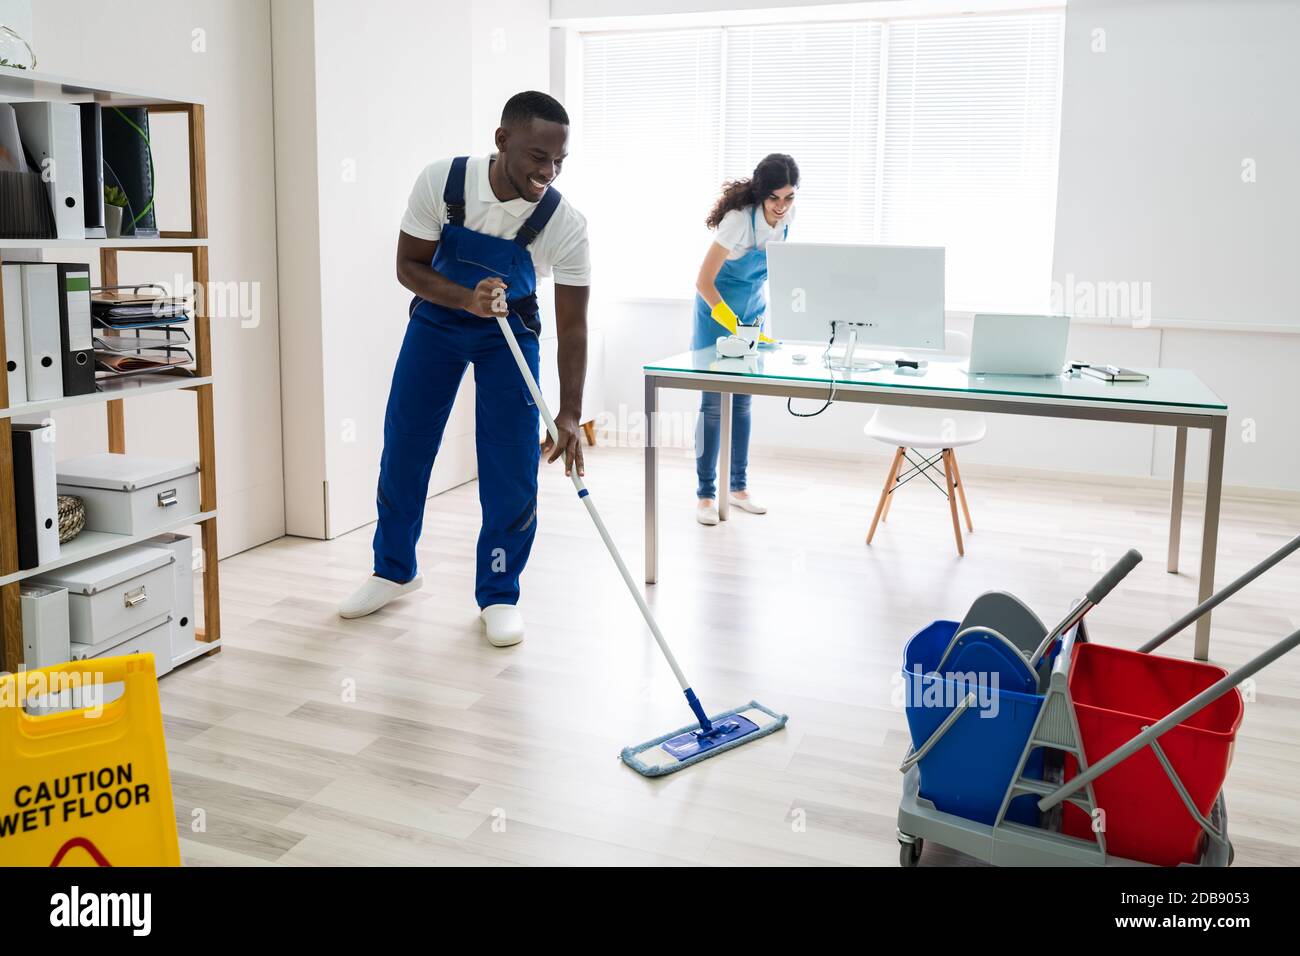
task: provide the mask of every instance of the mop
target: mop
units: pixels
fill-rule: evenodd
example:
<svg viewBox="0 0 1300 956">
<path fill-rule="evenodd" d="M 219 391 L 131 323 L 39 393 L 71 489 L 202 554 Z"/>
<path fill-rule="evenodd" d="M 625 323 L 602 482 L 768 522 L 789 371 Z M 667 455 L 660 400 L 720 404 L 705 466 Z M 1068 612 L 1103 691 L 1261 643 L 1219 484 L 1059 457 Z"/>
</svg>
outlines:
<svg viewBox="0 0 1300 956">
<path fill-rule="evenodd" d="M 639 773 L 653 777 L 671 773 L 774 732 L 785 726 L 789 715 L 777 713 L 754 701 L 709 717 L 685 676 L 603 522 L 575 465 L 571 473 L 571 480 L 577 492 L 684 694 L 697 721 L 641 744 L 624 748 L 620 755 L 623 762 Z M 557 427 L 506 316 L 497 312 L 496 318 L 531 395 L 544 420 L 552 441 L 559 442 Z"/>
</svg>

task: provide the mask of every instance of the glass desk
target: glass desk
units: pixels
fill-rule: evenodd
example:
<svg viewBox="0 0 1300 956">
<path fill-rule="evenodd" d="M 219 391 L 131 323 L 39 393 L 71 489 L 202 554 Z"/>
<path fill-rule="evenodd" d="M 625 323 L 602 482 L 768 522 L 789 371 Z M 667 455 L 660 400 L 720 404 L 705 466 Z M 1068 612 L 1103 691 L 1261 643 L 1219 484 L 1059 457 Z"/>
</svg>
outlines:
<svg viewBox="0 0 1300 956">
<path fill-rule="evenodd" d="M 1210 435 L 1205 513 L 1202 534 L 1198 591 L 1201 602 L 1213 592 L 1228 406 L 1191 371 L 1164 368 L 1140 369 L 1150 377 L 1143 383 L 1108 383 L 1085 375 L 1046 377 L 968 374 L 962 360 L 936 356 L 920 374 L 896 370 L 891 363 L 878 370 L 830 370 L 823 360 L 824 347 L 795 345 L 761 351 L 750 359 L 719 359 L 712 348 L 680 353 L 644 366 L 646 413 L 645 478 L 645 563 L 647 584 L 657 581 L 658 563 L 657 481 L 658 457 L 656 434 L 659 389 L 668 388 L 721 393 L 721 444 L 718 473 L 719 488 L 729 487 L 731 396 L 735 394 L 766 395 L 809 400 L 902 405 L 983 412 L 1159 425 L 1175 428 L 1167 571 L 1177 573 L 1188 428 L 1205 428 Z M 1206 613 L 1196 624 L 1195 657 L 1208 659 L 1210 615 Z M 728 495 L 718 497 L 720 519 L 728 518 Z"/>
</svg>

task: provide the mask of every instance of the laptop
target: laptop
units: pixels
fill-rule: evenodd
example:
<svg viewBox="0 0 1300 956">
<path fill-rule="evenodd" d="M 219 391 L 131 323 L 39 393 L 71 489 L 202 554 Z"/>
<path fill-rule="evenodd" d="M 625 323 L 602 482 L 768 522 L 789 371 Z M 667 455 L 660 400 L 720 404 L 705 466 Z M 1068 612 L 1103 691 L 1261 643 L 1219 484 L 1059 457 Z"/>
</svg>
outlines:
<svg viewBox="0 0 1300 956">
<path fill-rule="evenodd" d="M 1039 376 L 1057 375 L 1062 372 L 1066 359 L 1069 330 L 1069 316 L 994 314 L 975 314 L 974 319 L 969 369 L 969 374 L 989 374 Z"/>
</svg>

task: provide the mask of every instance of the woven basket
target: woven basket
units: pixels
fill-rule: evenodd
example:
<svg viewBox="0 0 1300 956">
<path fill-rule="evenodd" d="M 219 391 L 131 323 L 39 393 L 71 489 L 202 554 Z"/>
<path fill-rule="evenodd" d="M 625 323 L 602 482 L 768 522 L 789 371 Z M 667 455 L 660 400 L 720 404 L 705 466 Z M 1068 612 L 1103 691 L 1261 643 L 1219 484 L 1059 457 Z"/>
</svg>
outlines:
<svg viewBox="0 0 1300 956">
<path fill-rule="evenodd" d="M 74 538 L 84 529 L 86 521 L 86 511 L 84 501 L 80 497 L 69 495 L 58 495 L 59 541 L 61 545 Z"/>
</svg>

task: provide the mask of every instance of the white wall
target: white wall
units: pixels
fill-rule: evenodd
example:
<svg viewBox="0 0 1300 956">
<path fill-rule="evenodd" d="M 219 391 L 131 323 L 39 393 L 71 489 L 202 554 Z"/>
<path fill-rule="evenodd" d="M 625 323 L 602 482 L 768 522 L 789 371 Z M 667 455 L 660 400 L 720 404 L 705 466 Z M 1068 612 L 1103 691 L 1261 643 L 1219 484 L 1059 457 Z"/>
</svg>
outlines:
<svg viewBox="0 0 1300 956">
<path fill-rule="evenodd" d="M 1266 0 L 1239 0 L 1231 5 L 1201 0 L 1128 3 L 1117 0 L 1073 0 L 1068 6 L 1054 279 L 1150 283 L 1152 330 L 1124 330 L 1129 337 L 1158 338 L 1159 365 L 1194 369 L 1230 406 L 1224 480 L 1231 485 L 1300 490 L 1300 439 L 1292 377 L 1300 359 L 1300 335 L 1236 329 L 1300 331 L 1300 306 L 1285 285 L 1300 258 L 1300 233 L 1294 220 L 1300 204 L 1300 118 L 1296 105 L 1300 68 L 1293 46 L 1300 33 L 1300 5 Z M 1154 474 L 1168 476 L 1173 437 L 1160 429 L 1153 447 Z M 1192 476 L 1204 474 L 1204 442 L 1193 444 L 1189 462 Z"/>
<path fill-rule="evenodd" d="M 0 23 L 6 26 L 31 43 L 33 38 L 32 31 L 33 21 L 31 0 L 0 0 Z M 37 50 L 38 68 L 41 66 L 39 62 L 39 50 Z"/>
<path fill-rule="evenodd" d="M 1243 325 L 1300 328 L 1300 308 L 1282 285 L 1300 259 L 1300 232 L 1294 225 L 1300 186 L 1290 171 L 1300 166 L 1300 125 L 1294 105 L 1300 66 L 1289 45 L 1300 32 L 1300 5 L 1257 0 L 1229 4 L 1200 0 L 1072 0 L 1067 7 L 1055 280 L 1152 282 L 1152 327 L 1075 321 L 1071 328 L 1070 356 L 1133 365 L 1191 368 L 1228 403 L 1231 411 L 1224 480 L 1231 486 L 1300 491 L 1300 431 L 1294 419 L 1296 389 L 1288 383 L 1300 359 L 1300 335 L 1242 330 Z M 1151 427 L 994 416 L 987 441 L 964 452 L 963 461 L 1015 467 L 1139 477 L 1167 477 L 1172 467 L 1172 431 Z M 690 302 L 614 300 L 606 309 L 606 423 L 626 422 L 643 408 L 641 368 L 645 361 L 683 350 L 689 342 Z M 753 444 L 768 448 L 872 453 L 860 432 L 872 408 L 839 404 L 813 420 L 788 416 L 783 400 L 756 398 Z M 617 13 L 649 15 L 732 7 L 723 0 L 640 0 L 618 6 Z M 588 0 L 552 0 L 555 17 L 607 17 L 613 10 Z M 1189 482 L 1204 480 L 1205 434 L 1194 432 L 1189 445 Z M 1259 181 L 1248 185 L 1240 180 L 1242 157 L 1258 159 Z M 669 408 L 692 409 L 699 398 L 669 393 Z M 1095 28 L 1106 30 L 1107 53 L 1092 53 Z M 949 326 L 969 331 L 968 318 L 951 317 Z"/>
<path fill-rule="evenodd" d="M 1137 4 L 1120 0 L 1073 0 L 1068 9 L 1055 274 L 1091 279 L 1138 280 L 1151 283 L 1154 316 L 1158 321 L 1284 327 L 1300 332 L 1300 303 L 1280 293 L 1278 280 L 1300 262 L 1300 232 L 1294 220 L 1300 205 L 1300 121 L 1296 99 L 1300 76 L 1295 47 L 1300 34 L 1300 4 L 1263 0 L 1164 0 Z"/>
<path fill-rule="evenodd" d="M 318 245 L 318 260 L 305 251 L 292 278 L 286 271 L 285 383 L 300 382 L 302 390 L 286 402 L 286 430 L 303 430 L 304 455 L 286 459 L 286 497 L 302 504 L 290 509 L 289 533 L 331 538 L 374 520 L 384 410 L 392 372 L 407 321 L 410 296 L 395 280 L 395 250 L 401 219 L 414 178 L 431 161 L 451 155 L 489 153 L 503 102 L 511 93 L 527 88 L 545 89 L 548 81 L 546 0 L 488 0 L 470 5 L 450 0 L 400 0 L 363 7 L 340 0 L 286 0 L 276 4 L 276 23 L 292 14 L 300 23 L 274 36 L 279 97 L 282 44 L 291 47 L 284 61 L 301 108 L 314 111 L 316 132 L 281 124 L 277 108 L 277 139 L 292 158 L 277 164 L 280 184 L 296 193 L 295 207 L 314 204 L 314 216 L 299 208 L 290 230 L 282 220 L 279 244 Z M 443 441 L 429 490 L 433 493 L 474 477 L 472 376 L 468 373 Z M 383 64 L 359 83 L 353 63 L 370 56 Z"/>
<path fill-rule="evenodd" d="M 370 7 L 365 13 L 345 0 L 316 0 L 318 190 L 320 217 L 326 478 L 329 483 L 328 536 L 340 534 L 373 520 L 384 412 L 390 378 L 408 319 L 410 297 L 395 278 L 395 253 L 400 221 L 414 178 L 432 159 L 472 149 L 470 84 L 462 83 L 471 68 L 470 17 L 465 7 L 456 3 L 406 0 Z M 471 478 L 465 434 L 473 424 L 463 401 L 447 431 L 433 488 Z M 385 65 L 369 82 L 358 84 L 349 70 L 337 68 L 360 54 L 378 56 Z M 435 37 L 438 57 L 430 57 L 430 39 Z"/>
<path fill-rule="evenodd" d="M 161 0 L 42 0 L 33 7 L 32 39 L 42 72 L 160 92 L 178 98 L 205 102 L 211 278 L 215 282 L 241 282 L 249 295 L 255 288 L 260 308 L 247 325 L 236 316 L 212 321 L 220 555 L 226 556 L 279 536 L 284 530 L 281 449 L 270 49 L 268 0 L 195 0 L 182 4 Z M 144 455 L 197 457 L 195 399 L 186 392 L 132 399 L 126 405 L 127 451 Z M 183 169 L 184 135 L 181 124 L 159 118 L 154 125 L 158 171 L 158 212 L 161 228 L 189 228 L 188 185 Z M 60 459 L 107 449 L 103 405 L 65 410 L 55 415 Z M 181 261 L 183 279 L 190 278 L 187 258 L 134 253 L 119 256 L 121 281 L 173 280 Z M 61 253 L 59 259 L 97 263 L 99 257 L 89 250 L 82 254 Z"/>
<path fill-rule="evenodd" d="M 316 50 L 312 4 L 307 0 L 284 0 L 271 6 L 271 36 L 273 65 L 275 164 L 281 355 L 280 371 L 283 429 L 285 522 L 287 532 L 322 537 L 325 525 L 325 428 L 310 423 L 320 421 L 324 368 L 319 359 L 322 351 L 321 292 L 321 251 L 317 176 Z"/>
</svg>

